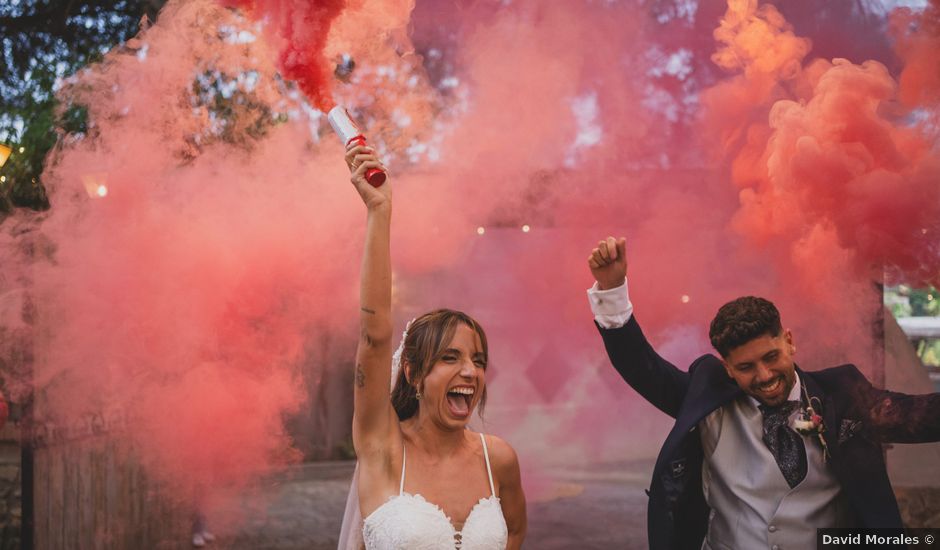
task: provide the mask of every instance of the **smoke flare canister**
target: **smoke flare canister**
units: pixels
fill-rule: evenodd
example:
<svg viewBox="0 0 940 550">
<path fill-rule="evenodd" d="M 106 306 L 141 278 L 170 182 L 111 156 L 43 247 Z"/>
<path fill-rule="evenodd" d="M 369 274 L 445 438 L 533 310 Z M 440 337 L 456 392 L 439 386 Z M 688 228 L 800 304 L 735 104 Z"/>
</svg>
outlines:
<svg viewBox="0 0 940 550">
<path fill-rule="evenodd" d="M 345 108 L 337 105 L 328 112 L 328 119 L 333 129 L 347 147 L 354 142 L 360 145 L 366 145 L 366 140 L 363 134 L 352 120 Z M 384 171 L 376 168 L 372 168 L 367 171 L 365 175 L 366 180 L 374 187 L 380 187 L 386 180 L 386 175 Z"/>
</svg>

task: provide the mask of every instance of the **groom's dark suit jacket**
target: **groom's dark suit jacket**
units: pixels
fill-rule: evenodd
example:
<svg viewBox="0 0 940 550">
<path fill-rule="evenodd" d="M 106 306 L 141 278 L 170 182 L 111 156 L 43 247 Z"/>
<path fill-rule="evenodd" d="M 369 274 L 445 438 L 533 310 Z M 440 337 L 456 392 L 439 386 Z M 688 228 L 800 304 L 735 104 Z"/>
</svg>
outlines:
<svg viewBox="0 0 940 550">
<path fill-rule="evenodd" d="M 703 452 L 698 425 L 708 414 L 744 394 L 726 372 L 720 360 L 712 355 L 704 355 L 693 362 L 687 372 L 680 370 L 657 354 L 644 336 L 633 316 L 624 327 L 613 329 L 599 328 L 610 360 L 623 379 L 652 404 L 676 420 L 658 456 L 649 492 L 648 533 L 650 549 L 700 549 L 706 531 L 709 509 L 703 497 L 702 478 Z M 853 364 L 813 372 L 797 371 L 810 398 L 819 397 L 829 454 L 828 466 L 840 483 L 860 527 L 881 527 L 900 528 L 902 524 L 896 500 L 888 479 L 881 444 L 885 442 L 914 443 L 940 440 L 940 394 L 914 396 L 875 389 Z"/>
</svg>

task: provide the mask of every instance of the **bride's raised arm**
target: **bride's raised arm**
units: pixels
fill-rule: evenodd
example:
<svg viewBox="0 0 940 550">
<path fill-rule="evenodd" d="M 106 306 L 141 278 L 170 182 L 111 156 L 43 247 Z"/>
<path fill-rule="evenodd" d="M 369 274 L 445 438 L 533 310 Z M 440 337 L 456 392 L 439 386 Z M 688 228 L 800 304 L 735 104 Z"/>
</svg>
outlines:
<svg viewBox="0 0 940 550">
<path fill-rule="evenodd" d="M 390 181 L 376 188 L 366 182 L 365 173 L 372 168 L 385 169 L 370 147 L 355 144 L 346 150 L 346 161 L 351 171 L 351 181 L 365 204 L 367 212 L 367 223 L 361 273 L 360 300 L 360 333 L 356 357 L 354 399 L 353 442 L 360 459 L 388 448 L 389 438 L 393 428 L 397 430 L 397 418 L 389 397 L 392 332 L 391 304 L 390 226 L 392 206 Z"/>
</svg>

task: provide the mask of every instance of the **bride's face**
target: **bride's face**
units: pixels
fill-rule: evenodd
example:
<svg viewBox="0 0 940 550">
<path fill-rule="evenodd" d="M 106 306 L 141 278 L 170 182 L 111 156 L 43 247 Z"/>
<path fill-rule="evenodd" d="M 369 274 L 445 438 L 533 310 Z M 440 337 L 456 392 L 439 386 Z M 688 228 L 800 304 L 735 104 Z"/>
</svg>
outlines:
<svg viewBox="0 0 940 550">
<path fill-rule="evenodd" d="M 423 382 L 423 398 L 419 405 L 423 412 L 430 414 L 435 423 L 446 429 L 463 429 L 482 398 L 485 382 L 486 360 L 478 334 L 466 324 L 461 324 L 456 327 L 453 338 L 447 345 L 441 358 L 432 367 Z"/>
</svg>

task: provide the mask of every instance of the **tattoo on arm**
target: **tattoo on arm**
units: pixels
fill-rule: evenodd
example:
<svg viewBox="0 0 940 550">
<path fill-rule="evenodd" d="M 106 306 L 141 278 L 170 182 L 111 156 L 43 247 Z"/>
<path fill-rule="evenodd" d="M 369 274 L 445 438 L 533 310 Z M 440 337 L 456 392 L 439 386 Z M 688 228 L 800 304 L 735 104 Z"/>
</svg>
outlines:
<svg viewBox="0 0 940 550">
<path fill-rule="evenodd" d="M 377 313 L 373 310 L 365 307 L 361 307 L 361 311 L 371 315 L 375 315 Z"/>
<path fill-rule="evenodd" d="M 361 332 L 360 334 L 361 340 L 365 342 L 370 347 L 373 343 L 373 339 L 364 325 L 361 328 Z"/>
<path fill-rule="evenodd" d="M 362 368 L 362 364 L 357 363 L 355 377 L 355 383 L 358 388 L 363 388 L 365 385 L 365 374 Z"/>
</svg>

